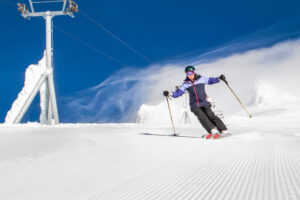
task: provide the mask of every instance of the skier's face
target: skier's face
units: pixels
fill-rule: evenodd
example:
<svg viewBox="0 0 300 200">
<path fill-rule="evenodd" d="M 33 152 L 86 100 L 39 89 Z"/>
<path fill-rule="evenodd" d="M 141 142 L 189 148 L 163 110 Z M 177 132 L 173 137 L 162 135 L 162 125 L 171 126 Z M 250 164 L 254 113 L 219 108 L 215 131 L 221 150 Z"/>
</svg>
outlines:
<svg viewBox="0 0 300 200">
<path fill-rule="evenodd" d="M 190 75 L 187 77 L 191 80 L 194 80 L 194 74 Z"/>
<path fill-rule="evenodd" d="M 191 80 L 194 80 L 194 71 L 190 71 L 186 72 L 187 77 Z"/>
</svg>

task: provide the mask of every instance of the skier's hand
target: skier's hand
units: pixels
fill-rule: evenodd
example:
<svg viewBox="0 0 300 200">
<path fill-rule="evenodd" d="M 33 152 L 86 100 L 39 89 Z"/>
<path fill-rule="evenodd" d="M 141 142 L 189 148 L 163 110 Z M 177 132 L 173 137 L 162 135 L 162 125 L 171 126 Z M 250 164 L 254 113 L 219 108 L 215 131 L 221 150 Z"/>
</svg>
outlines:
<svg viewBox="0 0 300 200">
<path fill-rule="evenodd" d="M 225 82 L 226 83 L 228 83 L 225 76 L 223 74 L 221 75 L 220 75 L 219 79 Z"/>
<path fill-rule="evenodd" d="M 163 94 L 165 97 L 169 97 L 170 95 L 169 91 L 164 91 Z"/>
</svg>

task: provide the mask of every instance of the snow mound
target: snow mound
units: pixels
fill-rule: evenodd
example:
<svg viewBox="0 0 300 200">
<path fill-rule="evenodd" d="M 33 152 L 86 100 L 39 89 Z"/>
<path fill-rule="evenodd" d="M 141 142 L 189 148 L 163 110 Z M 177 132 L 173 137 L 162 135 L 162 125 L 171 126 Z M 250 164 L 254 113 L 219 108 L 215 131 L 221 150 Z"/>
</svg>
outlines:
<svg viewBox="0 0 300 200">
<path fill-rule="evenodd" d="M 230 116 L 228 120 L 230 124 L 234 124 L 241 127 L 248 127 L 250 131 L 250 129 L 254 129 L 257 127 L 265 128 L 265 130 L 270 130 L 275 129 L 280 130 L 297 129 L 299 125 L 300 111 L 300 99 L 291 94 L 274 86 L 274 85 L 269 82 L 260 82 L 255 88 L 255 94 L 252 99 L 252 104 L 246 108 L 253 117 L 250 119 L 247 115 L 242 109 L 237 113 Z"/>
<path fill-rule="evenodd" d="M 268 81 L 261 82 L 260 82 L 255 86 L 251 100 L 247 107 L 247 109 L 253 117 L 250 122 L 247 115 L 240 105 L 239 112 L 236 112 L 230 115 L 226 115 L 224 121 L 229 124 L 252 124 L 263 123 L 259 126 L 267 126 L 273 124 L 279 127 L 293 126 L 298 123 L 296 122 L 300 117 L 300 100 L 291 94 L 278 88 Z M 167 102 L 165 101 L 155 105 L 149 105 L 143 104 L 138 111 L 138 123 L 156 125 L 171 125 Z M 183 104 L 184 98 L 171 99 L 170 104 L 171 110 L 174 122 L 177 125 L 182 124 L 182 117 L 185 110 Z M 186 109 L 191 120 L 191 124 L 194 125 L 199 126 L 198 120 L 190 110 L 188 105 Z M 213 109 L 217 114 L 220 112 L 218 107 Z M 232 102 L 232 104 L 239 104 L 234 98 L 236 102 Z M 221 107 L 221 110 L 225 108 Z"/>
<path fill-rule="evenodd" d="M 143 104 L 140 108 L 138 112 L 138 118 L 137 122 L 139 123 L 146 124 L 153 124 L 158 125 L 169 124 L 171 123 L 170 118 L 167 102 L 166 101 L 160 103 L 156 105 L 149 105 Z M 180 98 L 178 101 L 168 101 L 170 102 L 171 112 L 173 117 L 174 123 L 178 124 L 179 122 L 180 124 L 180 113 L 183 113 L 182 102 Z"/>
<path fill-rule="evenodd" d="M 255 105 L 258 106 L 281 106 L 290 104 L 299 101 L 299 99 L 294 96 L 290 94 L 279 90 L 280 89 L 275 89 L 275 88 L 271 83 L 267 82 L 262 82 L 256 86 Z"/>
<path fill-rule="evenodd" d="M 25 74 L 25 78 L 24 85 L 22 89 L 18 95 L 16 100 L 13 103 L 11 108 L 7 113 L 6 117 L 5 118 L 5 124 L 13 124 L 15 120 L 25 104 L 28 98 L 31 94 L 34 89 L 34 88 L 42 75 L 42 74 L 46 73 L 46 57 L 45 52 L 43 58 L 39 61 L 37 65 L 33 64 L 29 66 L 26 70 Z M 45 94 L 43 91 L 45 91 L 45 81 L 41 87 L 41 107 L 42 106 Z M 42 113 L 45 113 L 45 109 L 42 108 Z"/>
<path fill-rule="evenodd" d="M 140 108 L 138 112 L 138 114 L 137 123 L 153 125 L 160 125 L 165 126 L 163 125 L 169 126 L 171 125 L 171 121 L 168 106 L 166 100 L 156 105 L 151 105 L 143 104 Z M 188 103 L 186 104 L 186 100 L 188 102 L 188 93 L 186 97 L 176 98 L 177 99 L 172 98 L 169 100 L 171 112 L 174 123 L 176 126 L 185 124 L 184 117 L 184 113 L 187 113 L 188 117 L 187 123 L 190 125 L 195 126 L 199 126 L 199 122 L 197 118 L 195 116 L 190 110 Z M 210 97 L 208 97 L 208 99 L 211 103 L 214 110 L 216 114 L 222 114 L 222 112 L 218 110 L 219 109 L 214 106 L 216 106 L 214 100 Z"/>
<path fill-rule="evenodd" d="M 285 112 L 289 114 L 293 108 L 299 107 L 300 103 L 300 100 L 296 97 L 289 93 L 278 88 L 269 82 L 260 82 L 260 83 L 256 85 L 254 94 L 252 99 L 252 105 L 249 106 L 249 111 L 255 116 L 276 116 Z"/>
</svg>

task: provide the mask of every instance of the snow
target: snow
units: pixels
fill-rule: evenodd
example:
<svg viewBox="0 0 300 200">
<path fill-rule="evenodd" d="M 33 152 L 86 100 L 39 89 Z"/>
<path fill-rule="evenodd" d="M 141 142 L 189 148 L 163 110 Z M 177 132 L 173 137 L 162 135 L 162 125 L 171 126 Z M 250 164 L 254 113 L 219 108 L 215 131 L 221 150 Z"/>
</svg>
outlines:
<svg viewBox="0 0 300 200">
<path fill-rule="evenodd" d="M 163 102 L 157 105 L 149 105 L 143 104 L 140 108 L 138 112 L 138 122 L 141 123 L 145 124 L 162 125 L 170 124 L 170 117 L 168 108 L 166 99 L 165 102 Z M 179 98 L 181 99 L 173 99 L 169 101 L 172 115 L 174 120 L 174 123 L 179 124 L 181 123 L 181 118 L 184 111 L 183 104 L 183 98 Z"/>
<path fill-rule="evenodd" d="M 10 200 L 59 199 L 69 200 L 86 199 L 231 199 L 300 199 L 300 159 L 299 155 L 300 143 L 299 132 L 294 129 L 280 130 L 266 130 L 262 127 L 252 127 L 252 122 L 248 118 L 248 125 L 240 128 L 239 123 L 233 123 L 231 129 L 233 136 L 216 140 L 206 140 L 201 137 L 202 132 L 197 128 L 182 125 L 175 127 L 182 137 L 160 136 L 172 133 L 171 127 L 153 126 L 142 124 L 63 124 L 56 126 L 42 126 L 36 123 L 13 126 L 0 125 L 0 199 Z"/>
<path fill-rule="evenodd" d="M 156 105 L 152 105 L 142 104 L 139 110 L 138 111 L 138 115 L 137 122 L 139 123 L 151 125 L 163 125 L 163 126 L 171 124 L 169 110 L 167 105 L 167 101 L 165 99 L 165 101 Z M 191 121 L 190 125 L 194 126 L 198 126 L 199 122 L 197 118 L 195 118 L 193 113 L 190 111 L 189 104 L 185 105 L 184 102 L 184 97 L 180 98 L 170 98 L 169 101 L 172 116 L 175 124 L 184 124 L 183 120 L 182 119 L 184 111 L 187 111 L 189 117 Z M 214 112 L 218 113 L 222 113 L 219 107 L 215 105 L 213 98 L 209 97 L 208 100 L 212 103 Z"/>
<path fill-rule="evenodd" d="M 24 105 L 34 89 L 34 88 L 42 75 L 42 74 L 46 73 L 46 55 L 45 52 L 43 58 L 39 61 L 37 65 L 29 65 L 26 70 L 25 73 L 25 78 L 24 85 L 22 89 L 19 93 L 16 100 L 13 103 L 5 118 L 5 123 L 8 124 L 13 124 L 15 119 L 16 119 Z M 40 118 L 41 122 L 45 120 L 46 114 L 46 110 L 45 93 L 46 83 L 44 82 L 41 87 L 40 94 L 41 104 L 40 102 L 41 108 L 41 114 Z"/>
</svg>

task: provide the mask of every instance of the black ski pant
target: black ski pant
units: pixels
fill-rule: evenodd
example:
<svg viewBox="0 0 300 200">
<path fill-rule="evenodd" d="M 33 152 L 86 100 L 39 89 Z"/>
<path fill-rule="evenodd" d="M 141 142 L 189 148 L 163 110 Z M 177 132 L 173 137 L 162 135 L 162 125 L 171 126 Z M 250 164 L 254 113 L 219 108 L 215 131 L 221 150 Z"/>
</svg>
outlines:
<svg viewBox="0 0 300 200">
<path fill-rule="evenodd" d="M 202 125 L 207 131 L 209 134 L 213 128 L 217 128 L 221 133 L 223 130 L 227 130 L 227 129 L 222 120 L 217 116 L 216 116 L 214 112 L 212 111 L 211 106 L 208 106 L 204 107 L 197 107 L 191 108 L 191 111 L 197 116 L 199 121 Z"/>
</svg>

